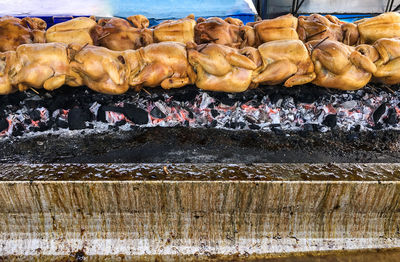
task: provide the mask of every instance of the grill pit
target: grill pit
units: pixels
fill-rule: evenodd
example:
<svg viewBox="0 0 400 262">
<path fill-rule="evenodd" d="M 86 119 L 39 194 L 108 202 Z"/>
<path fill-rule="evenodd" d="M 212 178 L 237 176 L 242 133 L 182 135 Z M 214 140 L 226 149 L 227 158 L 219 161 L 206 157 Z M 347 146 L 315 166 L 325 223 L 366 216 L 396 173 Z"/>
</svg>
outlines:
<svg viewBox="0 0 400 262">
<path fill-rule="evenodd" d="M 294 131 L 311 131 L 326 132 L 333 129 L 348 131 L 352 130 L 367 131 L 385 129 L 398 129 L 398 122 L 400 114 L 399 99 L 400 92 L 396 89 L 387 89 L 383 86 L 369 86 L 361 90 L 345 92 L 321 88 L 310 85 L 301 87 L 287 88 L 280 86 L 259 88 L 242 93 L 233 94 L 202 91 L 192 86 L 180 89 L 166 91 L 159 88 L 152 89 L 148 92 L 137 93 L 133 91 L 117 96 L 99 94 L 83 87 L 76 88 L 66 87 L 50 92 L 40 90 L 39 94 L 29 91 L 0 97 L 0 137 L 21 136 L 37 132 L 62 130 L 59 133 L 66 133 L 70 130 L 95 129 L 96 131 L 115 130 L 129 130 L 135 127 L 171 127 L 212 128 L 232 130 L 248 130 L 271 131 L 278 133 Z"/>
</svg>

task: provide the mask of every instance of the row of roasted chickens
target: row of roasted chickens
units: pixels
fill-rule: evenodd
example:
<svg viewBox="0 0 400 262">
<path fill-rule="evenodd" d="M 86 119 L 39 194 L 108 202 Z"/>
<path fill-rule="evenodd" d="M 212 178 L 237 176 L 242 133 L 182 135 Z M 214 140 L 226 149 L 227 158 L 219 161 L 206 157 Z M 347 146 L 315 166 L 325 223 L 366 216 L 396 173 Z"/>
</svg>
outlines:
<svg viewBox="0 0 400 262">
<path fill-rule="evenodd" d="M 161 86 L 166 89 L 183 87 L 188 84 L 194 84 L 201 89 L 228 92 L 242 92 L 259 84 L 268 85 L 283 84 L 287 87 L 304 84 L 311 82 L 320 86 L 350 90 L 362 88 L 371 80 L 391 84 L 400 83 L 400 40 L 395 38 L 378 39 L 373 45 L 364 44 L 353 47 L 334 40 L 313 40 L 305 44 L 299 40 L 277 40 L 264 43 L 257 48 L 247 47 L 240 49 L 218 44 L 197 44 L 190 42 L 185 45 L 177 42 L 164 42 L 151 44 L 136 50 L 115 51 L 102 47 L 92 45 L 53 43 L 25 44 L 18 46 L 16 50 L 0 53 L 0 94 L 8 94 L 18 90 L 23 91 L 31 87 L 53 90 L 63 85 L 76 86 L 85 85 L 96 91 L 109 94 L 122 94 L 130 88 L 138 89 L 145 87 Z"/>
<path fill-rule="evenodd" d="M 326 38 L 344 43 L 348 45 L 367 44 L 373 44 L 377 39 L 400 37 L 400 13 L 385 13 L 376 17 L 363 19 L 352 23 L 345 23 L 333 16 L 314 14 L 310 16 L 301 16 L 297 18 L 289 14 L 280 17 L 244 24 L 241 20 L 233 18 L 220 19 L 215 17 L 206 19 L 202 18 L 195 20 L 193 15 L 177 20 L 169 20 L 149 29 L 149 22 L 147 18 L 141 15 L 131 16 L 126 19 L 116 18 L 96 20 L 92 17 L 81 17 L 57 24 L 47 29 L 46 23 L 41 19 L 28 17 L 21 19 L 10 17 L 0 17 L 0 51 L 2 52 L 16 49 L 21 44 L 52 42 L 58 42 L 68 44 L 75 43 L 83 45 L 87 44 L 101 46 L 118 51 L 141 48 L 152 43 L 171 41 L 183 43 L 192 42 L 197 44 L 214 43 L 237 48 L 241 48 L 249 46 L 256 47 L 264 43 L 277 40 L 301 40 L 305 42 Z"/>
</svg>

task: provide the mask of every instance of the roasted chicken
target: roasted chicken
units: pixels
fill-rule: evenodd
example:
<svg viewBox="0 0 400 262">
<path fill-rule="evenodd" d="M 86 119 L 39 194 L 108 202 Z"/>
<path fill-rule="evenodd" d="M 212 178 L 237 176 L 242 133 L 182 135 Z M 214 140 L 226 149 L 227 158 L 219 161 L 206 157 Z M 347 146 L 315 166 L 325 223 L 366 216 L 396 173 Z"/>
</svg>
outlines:
<svg viewBox="0 0 400 262">
<path fill-rule="evenodd" d="M 300 16 L 298 19 L 298 26 L 297 31 L 300 39 L 304 42 L 328 38 L 328 39 L 342 42 L 348 45 L 354 45 L 358 42 L 359 36 L 357 25 L 350 23 L 341 22 L 337 17 L 329 15 L 324 16 L 317 14 L 313 14 L 309 16 Z"/>
<path fill-rule="evenodd" d="M 370 45 L 363 44 L 356 47 L 356 50 L 362 54 L 370 58 L 376 65 L 377 69 L 374 73 L 373 81 L 381 82 L 387 84 L 396 84 L 400 83 L 400 39 L 396 38 L 384 38 L 376 41 L 372 46 Z"/>
<path fill-rule="evenodd" d="M 151 44 L 143 48 L 136 50 L 132 50 L 124 51 L 123 54 L 126 62 L 126 66 L 129 73 L 129 85 L 138 90 L 143 86 L 146 87 L 153 87 L 161 85 L 162 88 L 166 89 L 183 87 L 188 84 L 193 84 L 195 80 L 196 76 L 192 68 L 188 62 L 185 45 L 175 42 L 163 42 L 159 43 Z"/>
<path fill-rule="evenodd" d="M 93 17 L 89 18 L 85 17 L 79 17 L 54 25 L 47 30 L 46 35 L 46 42 L 58 42 L 67 44 L 74 43 L 82 45 L 87 44 L 93 45 L 93 40 L 91 34 L 92 31 L 97 24 Z"/>
<path fill-rule="evenodd" d="M 279 84 L 284 82 L 284 86 L 289 87 L 308 83 L 315 79 L 314 66 L 311 60 L 307 49 L 301 40 L 276 40 L 260 45 L 258 49 L 263 61 L 262 67 L 258 68 L 253 79 L 253 82 L 271 85 Z"/>
<path fill-rule="evenodd" d="M 252 76 L 253 72 L 261 63 L 261 59 L 256 49 L 251 47 L 240 50 L 223 45 L 215 44 L 203 44 L 198 46 L 194 45 L 188 45 L 188 54 L 189 62 L 193 67 L 197 74 L 196 86 L 201 89 L 214 91 L 233 92 L 242 92 L 248 89 L 252 82 Z"/>
<path fill-rule="evenodd" d="M 263 20 L 255 22 L 247 23 L 247 26 L 253 27 L 255 32 L 255 47 L 263 43 L 278 40 L 295 40 L 299 39 L 298 35 L 296 31 L 298 23 L 298 19 L 290 14 L 282 16 L 272 19 Z M 249 29 L 245 31 L 247 31 L 247 35 L 251 35 L 251 31 Z"/>
<path fill-rule="evenodd" d="M 98 24 L 93 30 L 92 36 L 95 43 L 93 44 L 102 46 L 112 50 L 120 51 L 132 49 L 136 49 L 153 43 L 153 32 L 149 29 L 145 28 L 149 25 L 149 21 L 143 16 L 140 15 L 136 16 L 128 17 L 128 20 L 132 22 L 133 26 L 126 20 L 121 18 L 101 19 L 98 22 Z"/>
<path fill-rule="evenodd" d="M 373 44 L 377 40 L 383 38 L 389 38 L 400 37 L 400 14 L 396 12 L 390 12 L 379 15 L 375 17 L 362 19 L 354 23 L 358 26 L 358 30 L 360 35 L 360 44 L 366 43 L 367 44 Z"/>
<path fill-rule="evenodd" d="M 82 83 L 91 89 L 98 92 L 108 94 L 120 94 L 124 93 L 130 88 L 127 79 L 127 68 L 125 64 L 125 60 L 121 53 L 117 51 L 113 51 L 106 48 L 88 45 L 72 44 L 68 46 L 68 55 L 69 55 L 71 70 L 79 75 L 82 79 Z"/>
<path fill-rule="evenodd" d="M 0 95 L 4 95 L 16 92 L 17 90 L 16 85 L 12 85 L 10 75 L 14 74 L 12 67 L 15 64 L 16 60 L 16 52 L 14 51 L 9 51 L 1 53 L 0 54 Z"/>
<path fill-rule="evenodd" d="M 22 19 L 17 18 L 8 16 L 0 17 L 0 52 L 15 50 L 20 45 L 24 44 L 37 43 L 41 43 L 45 42 L 45 30 L 47 26 L 45 21 L 41 19 L 37 18 L 26 17 Z"/>
<path fill-rule="evenodd" d="M 318 40 L 314 40 L 307 43 L 306 45 L 311 54 L 311 58 L 314 64 L 314 70 L 317 77 L 311 82 L 317 85 L 330 88 L 335 88 L 345 90 L 355 90 L 364 87 L 371 78 L 372 74 L 376 71 L 376 66 L 370 58 L 356 51 L 355 47 L 349 46 L 337 41 L 329 40 L 324 41 Z"/>
<path fill-rule="evenodd" d="M 182 19 L 176 20 L 169 20 L 165 21 L 154 27 L 153 32 L 154 42 L 164 42 L 168 41 L 179 42 L 185 44 L 188 42 L 194 42 L 194 29 L 196 22 L 193 15 L 189 15 L 188 17 Z"/>
<path fill-rule="evenodd" d="M 78 75 L 74 74 L 70 69 L 66 45 L 59 43 L 44 43 L 42 44 L 27 44 L 19 46 L 16 51 L 16 58 L 14 62 L 11 66 L 11 72 L 9 76 L 12 84 L 19 87 L 17 88 L 21 91 L 26 91 L 29 87 L 40 88 L 44 88 L 47 90 L 53 90 L 60 87 L 65 84 L 72 86 L 77 86 L 82 84 Z"/>
<path fill-rule="evenodd" d="M 232 47 L 238 48 L 242 43 L 242 39 L 240 36 L 240 27 L 244 25 L 241 20 L 232 18 L 227 18 L 223 20 L 217 17 L 213 17 L 207 19 L 199 18 L 195 27 L 194 26 L 195 38 L 195 42 L 198 44 L 209 43 L 213 43 L 225 45 Z"/>
</svg>

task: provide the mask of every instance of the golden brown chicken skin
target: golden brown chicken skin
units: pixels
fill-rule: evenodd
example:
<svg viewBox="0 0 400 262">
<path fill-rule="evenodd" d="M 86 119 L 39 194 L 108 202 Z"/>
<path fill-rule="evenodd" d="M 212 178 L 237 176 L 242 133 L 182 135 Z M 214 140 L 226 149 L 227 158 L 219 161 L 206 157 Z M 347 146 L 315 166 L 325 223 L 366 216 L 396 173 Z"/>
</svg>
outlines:
<svg viewBox="0 0 400 262">
<path fill-rule="evenodd" d="M 153 32 L 154 42 L 165 42 L 170 41 L 177 42 L 185 44 L 188 42 L 194 42 L 194 29 L 196 22 L 193 15 L 189 15 L 188 17 L 177 20 L 168 20 L 161 23 L 154 27 Z"/>
<path fill-rule="evenodd" d="M 400 14 L 396 12 L 388 12 L 371 18 L 367 18 L 354 22 L 357 24 L 360 37 L 359 44 L 373 44 L 377 40 L 383 38 L 391 38 L 400 37 Z"/>
<path fill-rule="evenodd" d="M 3 52 L 12 50 L 16 50 L 17 47 L 22 44 L 39 43 L 45 42 L 45 30 L 47 26 L 45 22 L 41 19 L 37 18 L 32 18 L 28 17 L 21 19 L 8 16 L 0 18 L 0 52 Z"/>
<path fill-rule="evenodd" d="M 377 68 L 373 75 L 373 81 L 388 84 L 396 84 L 400 83 L 400 39 L 396 38 L 383 38 L 378 40 L 372 45 L 363 44 L 356 47 L 356 50 L 362 54 L 368 57 L 373 61 Z"/>
<path fill-rule="evenodd" d="M 192 46 L 188 48 L 188 54 L 189 62 L 194 68 L 197 74 L 196 85 L 199 88 L 206 90 L 226 92 L 242 92 L 248 89 L 252 82 L 252 76 L 253 72 L 261 62 L 257 49 L 250 47 L 240 50 L 223 45 L 215 44 L 204 44 L 197 46 Z"/>
<path fill-rule="evenodd" d="M 136 49 L 153 43 L 153 32 L 149 29 L 145 28 L 149 25 L 149 21 L 143 16 L 137 15 L 139 16 L 128 17 L 127 20 L 119 18 L 104 19 L 100 19 L 97 26 L 92 30 L 92 36 L 94 40 L 94 44 L 102 46 L 112 50 L 119 51 L 127 50 L 132 49 Z M 133 21 L 134 26 L 131 25 L 129 21 Z"/>
<path fill-rule="evenodd" d="M 85 17 L 79 17 L 51 26 L 46 32 L 46 42 L 56 42 L 68 44 L 74 43 L 83 45 L 86 44 L 93 45 L 93 40 L 91 34 L 92 30 L 97 24 L 93 17 L 89 18 Z"/>
<path fill-rule="evenodd" d="M 299 35 L 300 40 L 304 42 L 315 40 L 323 39 L 327 37 L 331 40 L 334 40 L 342 42 L 343 38 L 342 28 L 341 27 L 341 23 L 337 17 L 329 15 L 324 16 L 317 14 L 313 14 L 309 16 L 300 16 L 298 19 L 298 26 L 297 31 Z"/>
<path fill-rule="evenodd" d="M 299 40 L 278 40 L 265 43 L 258 47 L 258 49 L 263 61 L 263 66 L 257 69 L 253 82 L 257 83 L 261 83 L 265 85 L 274 85 L 284 82 L 284 86 L 289 87 L 308 83 L 315 79 L 314 66 L 309 55 L 308 51 L 303 42 Z"/>
<path fill-rule="evenodd" d="M 12 74 L 12 65 L 14 65 L 16 60 L 16 52 L 14 51 L 8 51 L 6 52 L 0 53 L 0 95 L 4 95 L 16 92 L 18 90 L 17 86 L 12 84 L 10 75 Z"/>
<path fill-rule="evenodd" d="M 127 69 L 129 73 L 129 85 L 137 90 L 143 87 L 153 87 L 161 85 L 162 88 L 166 89 L 183 87 L 188 84 L 193 84 L 196 77 L 194 72 L 187 59 L 187 55 L 185 45 L 175 42 L 164 42 L 160 43 L 155 43 L 134 51 L 134 50 L 123 51 L 123 55 L 126 61 Z"/>
<path fill-rule="evenodd" d="M 26 91 L 29 87 L 40 88 L 44 88 L 47 90 L 53 90 L 60 87 L 65 84 L 72 86 L 76 86 L 81 84 L 79 76 L 70 71 L 69 60 L 67 54 L 67 47 L 65 44 L 57 43 L 47 43 L 43 44 L 27 44 L 19 46 L 16 51 L 16 58 L 15 62 L 12 66 L 12 73 L 10 76 L 12 84 L 18 86 L 19 91 Z"/>
<path fill-rule="evenodd" d="M 278 40 L 295 40 L 299 39 L 298 35 L 296 31 L 298 23 L 298 19 L 290 14 L 282 16 L 272 19 L 268 19 L 255 22 L 247 23 L 247 26 L 253 27 L 255 32 L 255 36 L 257 44 L 253 46 L 257 46 L 267 42 Z M 252 30 L 248 30 L 248 34 L 250 34 Z"/>
<path fill-rule="evenodd" d="M 307 42 L 306 46 L 311 54 L 311 58 L 314 64 L 314 70 L 316 74 L 316 78 L 311 82 L 317 85 L 329 88 L 335 88 L 343 90 L 356 90 L 365 86 L 371 78 L 372 74 L 376 71 L 376 67 L 370 58 L 356 51 L 355 47 L 349 46 L 337 41 L 328 40 L 324 41 L 318 40 Z"/>
<path fill-rule="evenodd" d="M 68 46 L 68 53 L 71 61 L 70 63 L 71 69 L 78 74 L 82 79 L 82 83 L 95 91 L 106 94 L 120 94 L 124 93 L 130 88 L 127 79 L 127 71 L 125 64 L 125 60 L 121 53 L 117 51 L 113 51 L 103 47 L 87 45 L 79 45 L 75 44 Z"/>
<path fill-rule="evenodd" d="M 240 27 L 244 25 L 239 19 L 229 18 L 223 19 L 216 17 L 212 17 L 207 19 L 199 18 L 195 27 L 195 43 L 199 44 L 208 43 L 213 43 L 225 45 L 232 47 L 238 48 L 242 43 L 242 39 L 240 36 Z"/>
</svg>

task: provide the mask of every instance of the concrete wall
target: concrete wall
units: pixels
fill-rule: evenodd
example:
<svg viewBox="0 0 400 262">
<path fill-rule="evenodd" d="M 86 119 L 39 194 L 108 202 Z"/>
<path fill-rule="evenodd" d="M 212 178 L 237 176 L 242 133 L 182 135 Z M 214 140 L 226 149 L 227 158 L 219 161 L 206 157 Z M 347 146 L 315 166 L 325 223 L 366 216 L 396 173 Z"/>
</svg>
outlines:
<svg viewBox="0 0 400 262">
<path fill-rule="evenodd" d="M 160 181 L 146 182 L 137 181 L 93 182 L 0 182 L 0 256 L 11 257 L 27 256 L 62 257 L 78 254 L 89 256 L 123 256 L 127 258 L 164 258 L 170 256 L 199 258 L 214 255 L 263 256 L 277 253 L 369 248 L 400 247 L 399 231 L 400 215 L 400 182 L 305 182 L 301 181 L 283 182 L 189 182 Z"/>
</svg>

